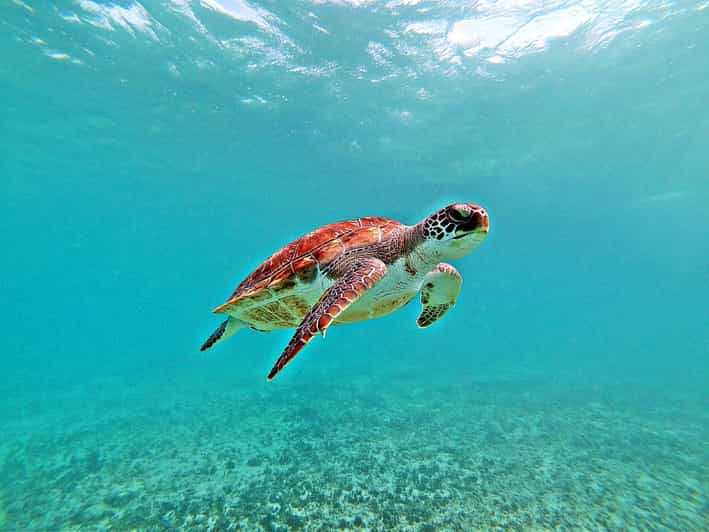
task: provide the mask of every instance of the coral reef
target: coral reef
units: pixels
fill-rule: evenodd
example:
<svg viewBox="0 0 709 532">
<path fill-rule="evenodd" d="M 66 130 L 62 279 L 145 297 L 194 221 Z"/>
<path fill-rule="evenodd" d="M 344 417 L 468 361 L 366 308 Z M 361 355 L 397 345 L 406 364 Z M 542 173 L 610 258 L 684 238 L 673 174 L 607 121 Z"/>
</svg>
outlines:
<svg viewBox="0 0 709 532">
<path fill-rule="evenodd" d="M 0 443 L 0 476 L 6 480 L 8 520 L 5 529 L 189 530 L 464 529 L 645 529 L 658 527 L 688 530 L 706 529 L 709 477 L 706 450 L 709 422 L 705 407 L 689 411 L 685 401 L 658 400 L 651 392 L 628 399 L 627 388 L 614 390 L 572 386 L 563 390 L 542 380 L 460 378 L 455 381 L 413 375 L 386 383 L 364 378 L 304 386 L 293 380 L 285 384 L 240 388 L 227 381 L 144 382 L 127 395 L 122 384 L 88 386 L 42 407 L 31 422 L 11 419 L 7 428 L 11 436 Z"/>
</svg>

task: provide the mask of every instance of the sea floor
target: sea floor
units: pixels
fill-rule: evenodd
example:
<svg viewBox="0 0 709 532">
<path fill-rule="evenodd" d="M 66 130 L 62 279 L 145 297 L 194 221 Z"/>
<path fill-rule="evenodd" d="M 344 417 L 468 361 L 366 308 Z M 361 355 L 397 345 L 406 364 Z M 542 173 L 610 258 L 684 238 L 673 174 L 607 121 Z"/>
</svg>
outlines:
<svg viewBox="0 0 709 532">
<path fill-rule="evenodd" d="M 372 376 L 373 371 L 349 379 L 323 374 L 322 385 L 300 383 L 296 378 L 255 386 L 223 372 L 185 371 L 139 380 L 116 377 L 35 393 L 8 385 L 0 416 L 0 530 L 321 530 L 344 529 L 408 530 L 637 529 L 709 530 L 709 405 L 702 394 L 664 394 L 642 385 L 614 380 L 592 384 L 581 376 L 547 378 L 492 372 L 487 376 L 429 372 Z"/>
</svg>

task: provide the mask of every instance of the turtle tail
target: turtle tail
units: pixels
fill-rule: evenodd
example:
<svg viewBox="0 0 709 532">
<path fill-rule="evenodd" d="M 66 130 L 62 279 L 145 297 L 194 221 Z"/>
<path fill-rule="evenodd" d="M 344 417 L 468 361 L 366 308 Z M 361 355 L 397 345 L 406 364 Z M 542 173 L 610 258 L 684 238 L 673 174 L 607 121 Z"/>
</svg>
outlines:
<svg viewBox="0 0 709 532">
<path fill-rule="evenodd" d="M 233 335 L 240 329 L 244 327 L 244 325 L 240 320 L 230 317 L 222 323 L 209 337 L 200 348 L 200 351 L 204 351 L 208 349 L 218 342 L 225 340 Z"/>
</svg>

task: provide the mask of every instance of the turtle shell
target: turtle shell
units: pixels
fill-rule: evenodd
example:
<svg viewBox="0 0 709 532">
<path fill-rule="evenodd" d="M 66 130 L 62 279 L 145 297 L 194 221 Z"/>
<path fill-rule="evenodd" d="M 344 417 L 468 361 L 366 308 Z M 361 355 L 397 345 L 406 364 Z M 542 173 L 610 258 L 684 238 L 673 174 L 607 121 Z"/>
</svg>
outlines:
<svg viewBox="0 0 709 532">
<path fill-rule="evenodd" d="M 346 252 L 380 242 L 388 238 L 397 230 L 402 227 L 401 223 L 382 217 L 366 217 L 353 220 L 343 221 L 324 226 L 290 243 L 267 259 L 237 286 L 228 301 L 214 310 L 215 313 L 239 313 L 248 307 L 271 306 L 278 299 L 280 308 L 286 303 L 287 309 L 283 309 L 287 315 L 281 316 L 277 308 L 271 309 L 272 321 L 283 321 L 282 326 L 293 326 L 293 316 L 302 317 L 311 307 L 304 299 L 293 296 L 299 288 L 312 282 L 321 270 Z"/>
</svg>

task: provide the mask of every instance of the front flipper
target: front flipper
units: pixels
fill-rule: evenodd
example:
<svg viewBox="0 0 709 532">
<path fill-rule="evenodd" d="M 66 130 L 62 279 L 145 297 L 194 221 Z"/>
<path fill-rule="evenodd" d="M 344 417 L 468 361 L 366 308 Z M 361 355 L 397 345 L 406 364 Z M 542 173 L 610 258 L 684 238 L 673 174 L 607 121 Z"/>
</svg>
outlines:
<svg viewBox="0 0 709 532">
<path fill-rule="evenodd" d="M 269 381 L 294 358 L 303 347 L 308 344 L 317 333 L 321 331 L 324 337 L 327 329 L 334 320 L 340 314 L 383 278 L 386 272 L 386 266 L 381 260 L 374 258 L 360 260 L 330 287 L 321 297 L 304 318 L 284 351 L 271 370 L 267 378 Z"/>
<path fill-rule="evenodd" d="M 449 308 L 455 304 L 462 285 L 462 278 L 458 271 L 452 266 L 446 263 L 439 263 L 436 267 L 427 274 L 424 278 L 420 297 L 423 308 L 417 320 L 418 327 L 424 328 L 429 326 L 442 317 Z"/>
</svg>

